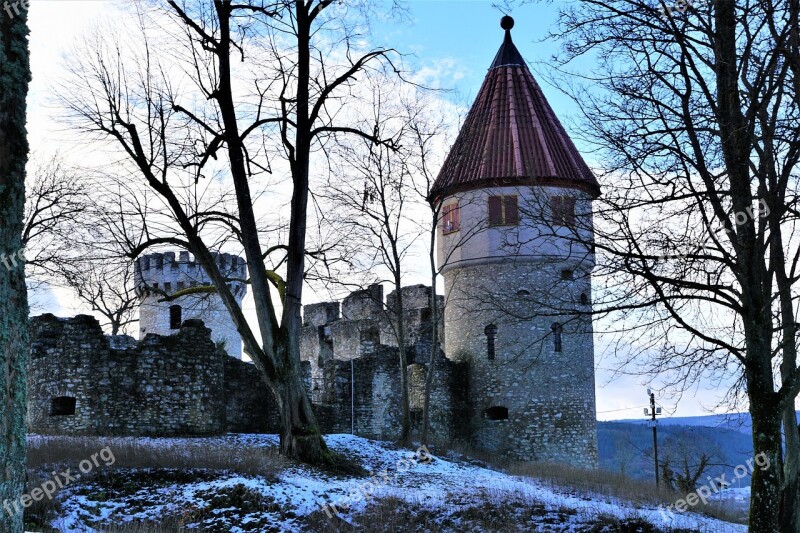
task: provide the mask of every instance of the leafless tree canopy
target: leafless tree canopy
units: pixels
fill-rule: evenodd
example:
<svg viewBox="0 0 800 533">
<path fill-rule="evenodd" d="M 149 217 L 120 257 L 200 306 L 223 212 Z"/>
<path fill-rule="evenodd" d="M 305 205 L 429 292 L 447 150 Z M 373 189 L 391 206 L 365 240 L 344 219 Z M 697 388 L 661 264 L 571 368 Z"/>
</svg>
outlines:
<svg viewBox="0 0 800 533">
<path fill-rule="evenodd" d="M 210 276 L 240 333 L 247 353 L 261 371 L 278 404 L 283 426 L 281 449 L 286 454 L 314 462 L 330 460 L 301 380 L 299 356 L 300 307 L 306 274 L 309 199 L 314 175 L 327 166 L 326 151 L 344 136 L 354 136 L 385 145 L 377 132 L 359 130 L 349 118 L 353 109 L 363 102 L 359 84 L 374 73 L 395 72 L 397 56 L 392 50 L 361 48 L 359 32 L 372 10 L 371 3 L 322 0 L 307 2 L 179 2 L 171 0 L 138 11 L 139 27 L 123 36 L 110 33 L 87 44 L 72 68 L 72 78 L 63 86 L 62 101 L 75 127 L 100 140 L 113 143 L 121 157 L 120 168 L 156 194 L 152 201 L 162 216 L 138 216 L 131 256 L 165 244 L 190 250 Z M 259 328 L 250 327 L 210 252 L 229 242 L 246 257 Z M 274 217 L 288 201 L 287 220 Z M 281 270 L 266 268 L 270 262 Z"/>
<path fill-rule="evenodd" d="M 799 245 L 797 231 L 798 94 L 800 69 L 797 1 L 718 0 L 711 2 L 681 2 L 678 7 L 644 0 L 586 0 L 562 10 L 555 38 L 565 43 L 555 66 L 561 87 L 569 87 L 585 118 L 585 141 L 596 146 L 604 194 L 596 207 L 598 268 L 594 274 L 601 285 L 595 296 L 595 312 L 611 313 L 620 332 L 639 369 L 661 374 L 670 372 L 680 389 L 701 378 L 738 379 L 753 418 L 754 449 L 784 467 L 754 473 L 751 531 L 778 530 L 779 508 L 782 531 L 799 529 L 797 491 L 800 452 L 794 405 L 800 386 L 796 357 L 796 324 Z M 787 454 L 782 462 L 780 423 L 785 427 Z"/>
</svg>

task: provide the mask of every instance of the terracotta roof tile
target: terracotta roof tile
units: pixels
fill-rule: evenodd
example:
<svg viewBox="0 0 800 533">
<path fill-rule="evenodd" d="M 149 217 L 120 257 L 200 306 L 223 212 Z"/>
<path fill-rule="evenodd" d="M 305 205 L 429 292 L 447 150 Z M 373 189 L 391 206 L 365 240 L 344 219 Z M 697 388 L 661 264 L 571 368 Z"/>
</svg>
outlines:
<svg viewBox="0 0 800 533">
<path fill-rule="evenodd" d="M 585 189 L 598 196 L 600 191 L 598 183 L 553 111 L 536 81 L 511 40 L 510 31 L 506 29 L 506 36 L 456 140 L 432 188 L 431 199 L 436 199 L 456 191 L 483 187 L 506 183 L 534 183 L 561 184 Z"/>
</svg>

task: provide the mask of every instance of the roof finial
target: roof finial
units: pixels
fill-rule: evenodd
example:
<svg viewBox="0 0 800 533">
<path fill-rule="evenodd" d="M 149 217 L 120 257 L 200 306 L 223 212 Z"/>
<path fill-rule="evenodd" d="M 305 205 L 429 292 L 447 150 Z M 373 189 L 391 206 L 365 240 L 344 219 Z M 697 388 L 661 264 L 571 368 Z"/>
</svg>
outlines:
<svg viewBox="0 0 800 533">
<path fill-rule="evenodd" d="M 502 29 L 509 31 L 514 27 L 514 19 L 510 16 L 506 15 L 501 18 L 500 24 Z"/>
</svg>

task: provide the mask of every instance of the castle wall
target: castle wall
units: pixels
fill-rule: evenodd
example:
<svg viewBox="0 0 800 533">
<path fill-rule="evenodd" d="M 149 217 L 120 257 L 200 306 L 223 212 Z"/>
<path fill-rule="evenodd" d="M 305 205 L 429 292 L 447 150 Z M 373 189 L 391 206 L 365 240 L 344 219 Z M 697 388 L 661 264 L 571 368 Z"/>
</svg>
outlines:
<svg viewBox="0 0 800 533">
<path fill-rule="evenodd" d="M 399 354 L 395 334 L 382 300 L 383 292 L 379 285 L 355 292 L 342 301 L 340 317 L 338 305 L 331 302 L 304 306 L 304 325 L 301 331 L 301 359 L 309 365 L 311 397 L 324 432 L 349 433 L 353 427 L 356 434 L 371 438 L 398 439 L 401 423 Z M 419 285 L 403 288 L 404 308 L 403 318 L 407 336 L 411 409 L 414 430 L 421 429 L 423 395 L 427 364 L 430 359 L 432 339 L 430 300 L 431 288 Z M 431 436 L 443 442 L 465 437 L 463 419 L 468 411 L 466 399 L 467 365 L 448 360 L 440 353 L 434 379 L 431 402 Z M 396 307 L 397 298 L 394 291 L 388 295 L 385 306 L 390 310 Z M 440 336 L 444 333 L 443 319 L 440 315 Z"/>
<path fill-rule="evenodd" d="M 112 435 L 209 435 L 224 432 L 223 360 L 202 323 L 188 321 L 176 336 L 168 337 L 149 336 L 133 347 L 128 341 L 126 349 L 112 349 L 96 320 L 88 315 L 61 320 L 49 314 L 31 320 L 31 360 L 28 373 L 29 396 L 28 425 L 31 432 L 59 434 Z M 59 398 L 75 399 L 74 414 L 52 415 Z"/>
<path fill-rule="evenodd" d="M 28 374 L 28 427 L 31 432 L 48 434 L 188 436 L 219 434 L 225 432 L 279 432 L 279 423 L 275 403 L 255 366 L 231 357 L 218 350 L 201 321 L 185 321 L 177 335 L 167 336 L 148 335 L 138 342 L 129 337 L 106 337 L 94 317 L 84 315 L 62 320 L 49 314 L 31 319 L 31 356 Z M 74 414 L 53 415 L 54 402 L 74 399 Z"/>
<path fill-rule="evenodd" d="M 226 415 L 226 431 L 237 433 L 280 433 L 280 421 L 274 401 L 260 373 L 254 364 L 246 362 L 230 357 L 224 357 L 224 391 Z"/>
<path fill-rule="evenodd" d="M 148 334 L 169 335 L 176 333 L 178 328 L 171 328 L 170 306 L 181 306 L 181 322 L 191 319 L 200 319 L 212 330 L 212 339 L 223 347 L 230 356 L 241 358 L 242 348 L 241 338 L 221 298 L 215 293 L 206 293 L 187 295 L 164 302 L 165 295 L 171 295 L 178 291 L 196 287 L 211 286 L 211 279 L 202 267 L 186 251 L 179 253 L 177 260 L 174 252 L 148 254 L 137 259 L 135 267 L 135 281 L 137 293 L 140 298 L 140 339 Z M 240 307 L 246 292 L 247 268 L 243 258 L 227 254 L 214 253 L 215 260 L 222 274 L 232 280 L 229 285 Z"/>
<path fill-rule="evenodd" d="M 325 379 L 325 393 L 319 412 L 323 414 L 323 424 L 325 432 L 340 433 L 350 433 L 353 426 L 356 435 L 378 439 L 395 439 L 400 421 L 398 361 L 396 348 L 379 345 L 367 347 L 358 357 L 349 361 L 335 360 L 327 361 L 323 370 Z"/>
<path fill-rule="evenodd" d="M 593 345 L 591 319 L 588 315 L 554 316 L 554 311 L 540 302 L 580 307 L 580 294 L 590 293 L 589 272 L 579 270 L 580 264 L 558 262 L 520 263 L 510 261 L 504 264 L 490 264 L 454 269 L 444 275 L 448 302 L 445 312 L 448 357 L 469 364 L 469 396 L 471 403 L 470 429 L 473 443 L 478 447 L 519 460 L 567 462 L 588 467 L 597 467 L 597 455 Z M 490 324 L 497 326 L 494 359 L 489 359 L 488 340 L 484 328 Z M 555 350 L 552 326 L 556 321 L 563 325 L 561 352 Z M 566 268 L 575 270 L 575 279 L 563 281 L 561 272 Z M 507 419 L 503 419 L 502 408 L 507 409 Z"/>
<path fill-rule="evenodd" d="M 444 275 L 449 304 L 444 308 L 448 353 L 438 352 L 432 387 L 430 438 L 438 443 L 464 439 L 485 450 L 519 460 L 560 461 L 594 467 L 597 455 L 591 320 L 579 313 L 563 323 L 562 350 L 557 352 L 552 341 L 553 314 L 538 303 L 544 300 L 577 310 L 590 308 L 580 297 L 590 292 L 590 265 L 555 259 L 534 264 L 514 262 L 456 268 Z M 280 432 L 276 406 L 255 365 L 225 355 L 215 345 L 201 321 L 187 320 L 175 336 L 148 335 L 140 342 L 127 337 L 104 337 L 95 318 L 83 316 L 63 320 L 45 314 L 31 321 L 32 350 L 29 377 L 29 430 L 40 433 L 102 435 L 206 435 L 224 432 Z M 301 334 L 302 369 L 323 432 L 354 433 L 368 438 L 398 439 L 401 423 L 399 354 L 382 313 L 370 319 L 363 293 L 346 301 L 350 319 L 339 315 L 339 306 L 329 303 L 306 306 Z M 413 430 L 421 430 L 425 380 L 431 352 L 430 288 L 410 287 L 407 305 L 426 305 L 407 309 L 403 315 L 408 333 L 410 402 Z M 487 357 L 486 324 L 497 325 L 494 360 Z M 75 399 L 74 413 L 53 414 L 54 400 Z M 508 409 L 506 420 L 487 415 L 497 407 Z M 573 270 L 574 278 L 563 279 L 564 269 Z"/>
</svg>

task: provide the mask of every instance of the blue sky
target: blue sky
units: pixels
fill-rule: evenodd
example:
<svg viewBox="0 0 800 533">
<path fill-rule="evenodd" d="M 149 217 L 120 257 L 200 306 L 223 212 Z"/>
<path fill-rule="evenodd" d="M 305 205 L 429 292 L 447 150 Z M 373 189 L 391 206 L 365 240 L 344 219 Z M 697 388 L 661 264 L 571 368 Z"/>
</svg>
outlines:
<svg viewBox="0 0 800 533">
<path fill-rule="evenodd" d="M 375 25 L 373 39 L 378 43 L 393 47 L 403 52 L 413 53 L 417 62 L 423 66 L 446 65 L 451 69 L 450 76 L 445 75 L 441 88 L 457 90 L 471 102 L 480 86 L 493 59 L 503 40 L 504 32 L 500 27 L 500 19 L 504 13 L 493 6 L 491 1 L 477 0 L 411 0 L 406 4 L 410 9 L 412 24 L 383 23 Z M 515 20 L 512 37 L 522 56 L 531 63 L 547 62 L 552 55 L 558 51 L 559 43 L 546 39 L 548 32 L 555 27 L 559 7 L 565 6 L 567 2 L 551 2 L 520 5 L 510 13 Z M 559 91 L 547 85 L 544 79 L 539 79 L 547 98 L 558 114 L 566 114 L 571 105 L 570 100 Z M 541 67 L 536 64 L 534 71 Z"/>
</svg>

